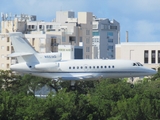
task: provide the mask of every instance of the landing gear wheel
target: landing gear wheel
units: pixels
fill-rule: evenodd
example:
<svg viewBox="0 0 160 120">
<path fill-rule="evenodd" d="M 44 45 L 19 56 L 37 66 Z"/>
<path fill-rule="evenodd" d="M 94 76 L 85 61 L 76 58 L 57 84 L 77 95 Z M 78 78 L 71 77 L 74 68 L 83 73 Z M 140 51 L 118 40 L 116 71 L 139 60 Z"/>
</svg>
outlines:
<svg viewBox="0 0 160 120">
<path fill-rule="evenodd" d="M 134 88 L 134 85 L 132 84 L 129 86 L 132 88 Z"/>
<path fill-rule="evenodd" d="M 76 86 L 70 86 L 70 90 L 74 91 L 75 89 L 76 91 Z"/>
</svg>

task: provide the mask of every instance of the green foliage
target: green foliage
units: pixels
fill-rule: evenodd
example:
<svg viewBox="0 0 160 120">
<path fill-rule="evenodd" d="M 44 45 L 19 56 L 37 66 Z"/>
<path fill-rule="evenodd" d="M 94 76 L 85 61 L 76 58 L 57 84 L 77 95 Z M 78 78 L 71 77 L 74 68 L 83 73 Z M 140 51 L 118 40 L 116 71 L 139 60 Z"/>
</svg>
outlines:
<svg viewBox="0 0 160 120">
<path fill-rule="evenodd" d="M 37 119 L 42 120 L 85 120 L 83 119 L 90 120 L 139 120 L 146 119 L 144 120 L 160 119 L 160 80 L 158 76 L 158 73 L 150 79 L 150 78 L 145 79 L 143 82 L 135 84 L 135 88 L 131 89 L 130 84 L 126 82 L 126 79 L 105 79 L 94 81 L 83 81 L 77 82 L 77 91 L 69 91 L 68 86 L 69 88 L 70 82 L 54 82 L 49 79 L 42 78 L 29 75 L 19 76 L 20 75 L 15 75 L 10 71 L 0 71 L 0 84 L 1 88 L 0 93 L 0 119 L 5 120 L 33 120 Z M 45 99 L 41 98 L 38 98 L 34 96 L 35 91 L 39 89 L 45 85 L 59 92 L 55 93 L 50 93 Z M 61 85 L 62 89 L 59 89 Z"/>
</svg>

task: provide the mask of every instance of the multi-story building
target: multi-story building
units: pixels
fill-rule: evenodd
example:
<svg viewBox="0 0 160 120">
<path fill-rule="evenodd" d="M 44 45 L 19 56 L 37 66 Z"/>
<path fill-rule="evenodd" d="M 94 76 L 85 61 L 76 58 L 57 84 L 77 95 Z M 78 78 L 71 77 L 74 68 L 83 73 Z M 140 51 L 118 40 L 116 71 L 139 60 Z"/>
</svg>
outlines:
<svg viewBox="0 0 160 120">
<path fill-rule="evenodd" d="M 92 37 L 93 42 L 93 46 L 96 46 L 98 49 L 98 58 L 104 59 L 108 58 L 109 59 L 114 59 L 115 57 L 115 44 L 117 44 L 119 40 L 120 24 L 115 20 L 104 19 L 96 18 L 94 15 L 93 18 L 93 34 L 92 32 L 93 38 Z"/>
<path fill-rule="evenodd" d="M 86 59 L 91 59 L 92 57 L 92 13 L 86 12 L 78 12 L 78 18 L 75 18 L 74 13 L 75 12 L 69 11 L 58 11 L 56 14 L 56 20 L 51 22 L 35 21 L 33 21 L 27 22 L 27 28 L 26 33 L 29 34 L 50 34 L 55 35 L 56 38 L 54 42 L 55 44 L 52 45 L 53 49 L 50 51 L 55 52 L 59 51 L 57 45 L 71 45 L 78 46 L 83 45 L 83 58 Z"/>
<path fill-rule="evenodd" d="M 159 67 L 160 67 L 160 42 L 128 42 L 124 43 L 118 44 L 116 46 L 116 59 L 125 59 L 137 61 L 143 64 L 144 66 L 156 69 Z"/>
<path fill-rule="evenodd" d="M 36 16 L 20 15 L 22 16 L 15 16 L 15 18 L 8 18 L 2 17 L 1 28 L 1 35 L 0 40 L 4 39 L 4 42 L 0 42 L 1 50 L 5 49 L 0 54 L 2 56 L 0 59 L 0 63 L 2 67 L 0 69 L 5 69 L 3 70 L 9 69 L 10 64 L 11 64 L 15 63 L 10 61 L 14 61 L 16 62 L 14 58 L 10 59 L 11 58 L 6 57 L 9 54 L 13 52 L 10 39 L 8 35 L 7 37 L 7 33 L 12 32 L 21 32 L 25 35 L 24 36 L 38 52 L 57 52 L 58 50 L 58 45 L 66 45 L 83 46 L 83 58 L 86 59 L 91 59 L 92 57 L 92 13 L 88 12 L 79 12 L 78 14 L 78 18 L 75 18 L 74 13 L 75 12 L 69 11 L 60 11 L 56 13 L 56 20 L 51 22 L 37 21 L 36 20 Z M 8 61 L 3 61 L 5 56 Z"/>
</svg>

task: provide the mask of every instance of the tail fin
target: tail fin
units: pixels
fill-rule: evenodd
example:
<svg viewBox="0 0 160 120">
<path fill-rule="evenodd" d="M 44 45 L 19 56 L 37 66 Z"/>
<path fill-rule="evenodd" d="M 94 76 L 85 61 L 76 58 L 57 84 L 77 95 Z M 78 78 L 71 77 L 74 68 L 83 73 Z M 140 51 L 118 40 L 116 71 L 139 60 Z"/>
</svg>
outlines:
<svg viewBox="0 0 160 120">
<path fill-rule="evenodd" d="M 37 53 L 33 48 L 28 41 L 23 38 L 22 33 L 18 32 L 16 33 L 10 33 L 10 38 L 12 42 L 12 44 L 16 53 L 18 52 L 19 53 Z"/>
<path fill-rule="evenodd" d="M 29 40 L 24 39 L 22 33 L 17 32 L 15 33 L 9 33 L 10 37 L 15 53 L 10 54 L 8 57 L 17 57 L 18 62 L 20 63 L 25 62 L 30 65 L 32 64 L 33 65 L 41 63 L 60 61 L 61 59 L 61 53 L 41 53 L 41 54 L 35 51 L 33 47 L 32 47 L 28 41 Z"/>
<path fill-rule="evenodd" d="M 14 53 L 8 56 L 11 57 L 17 57 L 19 63 L 24 62 L 30 62 L 30 61 L 34 62 L 38 62 L 38 61 L 35 56 L 36 55 L 33 55 L 37 53 L 27 40 L 23 38 L 23 37 L 22 33 L 18 32 L 14 32 L 16 33 L 9 33 L 10 37 L 15 53 Z"/>
</svg>

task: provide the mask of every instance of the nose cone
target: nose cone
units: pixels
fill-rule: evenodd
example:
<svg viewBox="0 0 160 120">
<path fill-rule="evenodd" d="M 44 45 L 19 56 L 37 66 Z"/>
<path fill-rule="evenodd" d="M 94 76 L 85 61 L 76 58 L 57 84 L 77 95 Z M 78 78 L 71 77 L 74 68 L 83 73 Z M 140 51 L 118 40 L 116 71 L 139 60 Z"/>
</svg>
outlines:
<svg viewBox="0 0 160 120">
<path fill-rule="evenodd" d="M 157 71 L 153 69 L 148 69 L 148 73 L 151 75 L 153 75 L 157 73 Z"/>
</svg>

